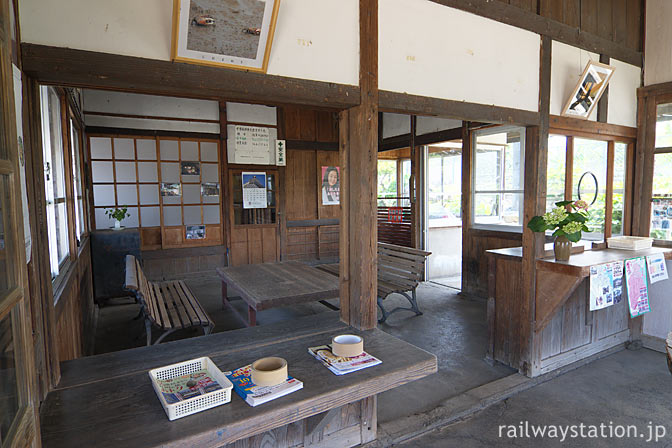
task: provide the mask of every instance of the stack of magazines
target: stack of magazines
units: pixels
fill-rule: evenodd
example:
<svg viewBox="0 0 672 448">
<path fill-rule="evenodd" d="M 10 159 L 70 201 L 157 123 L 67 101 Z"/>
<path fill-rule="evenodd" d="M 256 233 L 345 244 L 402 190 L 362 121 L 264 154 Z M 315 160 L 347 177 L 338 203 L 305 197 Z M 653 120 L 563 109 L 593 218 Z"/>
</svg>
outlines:
<svg viewBox="0 0 672 448">
<path fill-rule="evenodd" d="M 251 365 L 247 365 L 232 372 L 225 373 L 227 378 L 232 382 L 234 391 L 251 406 L 256 406 L 286 395 L 303 388 L 302 382 L 290 376 L 282 383 L 272 386 L 258 386 L 253 383 L 251 379 Z"/>
<path fill-rule="evenodd" d="M 380 360 L 371 355 L 366 352 L 354 357 L 340 357 L 333 354 L 332 349 L 330 345 L 321 345 L 323 346 L 309 347 L 308 352 L 318 360 L 333 373 L 337 375 L 342 375 L 350 373 L 380 364 Z"/>
</svg>

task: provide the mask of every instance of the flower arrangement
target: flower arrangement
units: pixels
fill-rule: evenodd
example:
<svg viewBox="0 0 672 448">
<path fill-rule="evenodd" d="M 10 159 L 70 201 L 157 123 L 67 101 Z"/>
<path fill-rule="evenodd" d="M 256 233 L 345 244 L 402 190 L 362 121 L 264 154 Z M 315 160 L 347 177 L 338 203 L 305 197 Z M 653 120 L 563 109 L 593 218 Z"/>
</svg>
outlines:
<svg viewBox="0 0 672 448">
<path fill-rule="evenodd" d="M 555 203 L 556 207 L 552 210 L 541 216 L 536 216 L 531 219 L 528 224 L 528 228 L 535 232 L 544 232 L 548 230 L 554 230 L 553 235 L 557 237 L 563 236 L 572 242 L 578 242 L 581 238 L 581 231 L 590 231 L 585 223 L 590 217 L 588 210 L 588 204 L 581 199 L 576 201 L 562 201 Z"/>
<path fill-rule="evenodd" d="M 115 227 L 119 227 L 122 220 L 131 216 L 127 211 L 127 207 L 109 209 L 105 211 L 105 215 L 111 219 L 115 219 Z"/>
</svg>

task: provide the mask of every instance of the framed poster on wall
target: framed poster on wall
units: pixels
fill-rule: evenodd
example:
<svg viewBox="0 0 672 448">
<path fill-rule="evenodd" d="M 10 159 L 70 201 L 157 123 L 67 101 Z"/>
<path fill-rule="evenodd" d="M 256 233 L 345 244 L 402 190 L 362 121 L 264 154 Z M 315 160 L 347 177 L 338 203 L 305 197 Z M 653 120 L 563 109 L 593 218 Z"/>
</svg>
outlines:
<svg viewBox="0 0 672 448">
<path fill-rule="evenodd" d="M 576 118 L 587 119 L 595 108 L 606 88 L 614 72 L 614 67 L 594 61 L 589 61 L 571 95 L 562 111 L 562 115 Z"/>
<path fill-rule="evenodd" d="M 174 0 L 173 11 L 172 55 L 173 61 L 188 62 L 266 73 L 279 8 L 280 0 Z"/>
</svg>

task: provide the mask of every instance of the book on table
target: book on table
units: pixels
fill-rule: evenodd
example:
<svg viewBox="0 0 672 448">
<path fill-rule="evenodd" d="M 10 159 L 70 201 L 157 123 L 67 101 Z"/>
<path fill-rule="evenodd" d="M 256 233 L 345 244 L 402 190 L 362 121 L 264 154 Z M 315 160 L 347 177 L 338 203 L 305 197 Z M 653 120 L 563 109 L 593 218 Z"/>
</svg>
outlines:
<svg viewBox="0 0 672 448">
<path fill-rule="evenodd" d="M 337 375 L 342 375 L 350 373 L 383 363 L 380 360 L 366 352 L 354 357 L 341 357 L 333 354 L 331 345 L 322 345 L 308 348 L 309 353 L 319 361 L 333 373 Z"/>
<path fill-rule="evenodd" d="M 282 383 L 272 386 L 258 386 L 253 383 L 251 379 L 251 365 L 247 365 L 231 372 L 226 372 L 226 377 L 230 380 L 233 385 L 233 390 L 246 402 L 252 406 L 256 406 L 289 394 L 303 388 L 303 382 L 290 376 Z"/>
</svg>

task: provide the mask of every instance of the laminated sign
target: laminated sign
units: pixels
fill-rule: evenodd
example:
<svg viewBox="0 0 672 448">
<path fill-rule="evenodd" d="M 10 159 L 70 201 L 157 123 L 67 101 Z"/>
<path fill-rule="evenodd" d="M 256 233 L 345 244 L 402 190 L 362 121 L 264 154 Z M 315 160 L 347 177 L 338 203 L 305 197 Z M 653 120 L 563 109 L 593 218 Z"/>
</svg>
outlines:
<svg viewBox="0 0 672 448">
<path fill-rule="evenodd" d="M 403 220 L 403 208 L 401 207 L 390 207 L 388 210 L 388 221 L 391 223 L 401 223 Z"/>
</svg>

